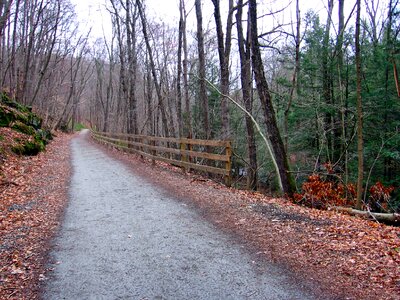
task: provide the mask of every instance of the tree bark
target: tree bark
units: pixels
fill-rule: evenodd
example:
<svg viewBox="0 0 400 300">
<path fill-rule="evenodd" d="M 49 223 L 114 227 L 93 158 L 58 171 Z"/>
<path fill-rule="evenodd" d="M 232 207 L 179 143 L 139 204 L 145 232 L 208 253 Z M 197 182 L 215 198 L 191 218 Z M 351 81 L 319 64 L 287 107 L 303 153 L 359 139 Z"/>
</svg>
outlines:
<svg viewBox="0 0 400 300">
<path fill-rule="evenodd" d="M 288 129 L 289 115 L 290 111 L 294 97 L 294 93 L 297 88 L 297 76 L 300 70 L 300 32 L 301 20 L 299 4 L 299 0 L 296 0 L 296 24 L 295 47 L 295 65 L 292 76 L 292 85 L 290 89 L 289 100 L 286 108 L 284 114 L 284 125 L 285 149 L 288 153 L 288 135 L 289 127 Z"/>
<path fill-rule="evenodd" d="M 186 19 L 187 19 L 184 0 L 180 0 L 183 17 L 182 31 L 183 37 L 182 35 L 183 41 L 183 52 L 184 56 L 182 64 L 183 64 L 183 74 L 184 92 L 186 121 L 185 124 L 186 129 L 185 133 L 188 138 L 192 138 L 193 135 L 192 130 L 192 123 L 189 94 L 188 77 L 188 48 L 187 44 L 186 25 Z"/>
<path fill-rule="evenodd" d="M 277 125 L 275 113 L 272 102 L 272 99 L 267 81 L 265 76 L 258 39 L 257 16 L 257 5 L 256 0 L 249 0 L 249 8 L 251 40 L 252 60 L 253 72 L 254 72 L 256 84 L 264 115 L 264 121 L 275 158 L 277 164 L 279 181 L 283 193 L 291 197 L 296 190 L 294 180 L 290 172 L 289 165 L 284 145 Z"/>
<path fill-rule="evenodd" d="M 129 84 L 128 89 L 128 109 L 127 128 L 127 132 L 131 134 L 137 134 L 137 111 L 136 88 L 137 69 L 136 38 L 136 8 L 133 12 L 131 5 L 130 0 L 126 0 L 126 17 L 127 39 L 128 68 L 128 73 L 129 75 L 128 80 Z"/>
<path fill-rule="evenodd" d="M 349 214 L 352 215 L 359 216 L 370 219 L 385 223 L 391 223 L 400 222 L 400 214 L 394 213 L 378 213 L 366 211 L 344 207 L 333 207 L 333 210 L 340 212 L 344 212 Z"/>
<path fill-rule="evenodd" d="M 202 23 L 201 0 L 195 0 L 195 6 L 197 22 L 197 41 L 199 61 L 199 92 L 200 100 L 202 105 L 203 115 L 204 137 L 206 139 L 210 139 L 211 133 L 209 122 L 209 109 L 205 77 L 206 77 L 205 64 L 204 41 L 204 37 Z"/>
<path fill-rule="evenodd" d="M 241 74 L 241 82 L 243 99 L 244 105 L 247 111 L 252 115 L 253 102 L 251 90 L 252 88 L 251 63 L 251 56 L 249 38 L 249 26 L 247 26 L 247 41 L 244 38 L 242 22 L 243 0 L 238 0 L 237 7 L 236 21 L 238 37 L 238 44 L 240 60 Z M 249 166 L 247 169 L 247 188 L 251 190 L 257 190 L 257 152 L 255 138 L 254 126 L 250 117 L 246 113 L 245 119 L 247 134 L 247 146 L 249 162 Z"/>
<path fill-rule="evenodd" d="M 325 29 L 323 41 L 322 60 L 322 78 L 323 98 L 325 102 L 326 108 L 324 130 L 326 138 L 326 146 L 328 150 L 327 153 L 326 161 L 332 162 L 336 161 L 336 157 L 334 131 L 334 106 L 332 94 L 332 77 L 331 62 L 329 56 L 330 29 L 332 21 L 332 16 L 334 1 L 332 0 L 328 0 L 328 12 L 327 23 Z"/>
<path fill-rule="evenodd" d="M 218 46 L 218 50 L 220 66 L 220 78 L 221 100 L 221 112 L 222 126 L 221 139 L 230 139 L 230 120 L 229 111 L 228 100 L 225 95 L 229 95 L 229 87 L 230 83 L 229 76 L 229 66 L 231 46 L 231 38 L 233 14 L 233 0 L 229 0 L 229 8 L 226 27 L 226 31 L 225 42 L 224 39 L 224 35 L 222 25 L 220 10 L 220 0 L 212 0 L 214 7 L 214 15 L 216 26 Z"/>
<path fill-rule="evenodd" d="M 116 30 L 119 53 L 120 66 L 119 69 L 119 83 L 118 98 L 117 113 L 122 115 L 125 109 L 122 104 L 122 100 L 127 99 L 128 91 L 128 82 L 126 72 L 127 68 L 124 47 L 122 30 L 121 21 L 121 17 L 119 14 L 118 8 L 114 2 L 114 0 L 109 0 L 112 6 L 114 11 L 113 26 Z M 122 127 L 124 127 L 125 119 L 121 118 L 124 122 L 123 121 Z M 127 130 L 128 132 L 128 127 Z"/>
<path fill-rule="evenodd" d="M 184 26 L 183 13 L 182 0 L 180 0 L 180 10 L 179 8 L 180 13 L 179 26 L 178 31 L 179 29 L 178 38 L 178 51 L 177 56 L 178 54 L 177 71 L 177 109 L 178 129 L 178 135 L 180 138 L 183 137 L 183 132 L 182 109 L 182 90 L 181 86 L 182 68 L 182 58 L 183 36 Z"/>
<path fill-rule="evenodd" d="M 149 61 L 154 82 L 158 99 L 158 105 L 160 109 L 164 132 L 165 132 L 165 136 L 169 137 L 169 131 L 167 117 L 164 103 L 163 102 L 163 98 L 161 92 L 161 88 L 157 77 L 156 70 L 152 50 L 150 46 L 149 38 L 147 32 L 147 25 L 146 20 L 142 6 L 141 2 L 139 0 L 135 0 L 138 8 L 139 15 L 141 19 L 142 25 L 142 29 L 149 58 Z"/>
<path fill-rule="evenodd" d="M 362 89 L 361 82 L 362 78 L 361 69 L 361 58 L 360 35 L 360 26 L 361 4 L 361 0 L 357 0 L 357 14 L 356 19 L 355 42 L 355 56 L 356 64 L 357 98 L 357 146 L 358 168 L 357 189 L 356 208 L 360 210 L 362 202 L 363 186 L 364 161 L 363 154 L 363 121 L 362 98 Z"/>
</svg>

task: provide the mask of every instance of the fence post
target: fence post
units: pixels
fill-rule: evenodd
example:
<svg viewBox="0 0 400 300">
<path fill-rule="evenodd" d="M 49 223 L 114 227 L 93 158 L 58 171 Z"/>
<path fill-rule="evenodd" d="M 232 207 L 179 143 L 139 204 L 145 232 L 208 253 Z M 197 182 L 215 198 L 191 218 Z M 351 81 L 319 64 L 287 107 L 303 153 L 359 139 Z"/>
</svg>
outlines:
<svg viewBox="0 0 400 300">
<path fill-rule="evenodd" d="M 183 140 L 180 140 L 181 159 L 181 161 L 185 162 L 189 162 L 188 161 L 187 153 L 186 155 L 184 152 L 186 149 L 186 144 L 181 141 Z M 184 166 L 182 166 L 182 171 L 185 172 L 187 171 L 187 168 Z"/>
<path fill-rule="evenodd" d="M 143 137 L 136 137 L 138 142 L 138 143 L 143 144 L 144 144 L 144 142 Z M 138 151 L 144 152 L 143 151 L 143 146 L 138 146 Z M 144 157 L 141 153 L 140 158 L 143 159 L 144 159 Z"/>
<path fill-rule="evenodd" d="M 232 179 L 231 172 L 232 163 L 231 159 L 232 153 L 231 142 L 229 141 L 227 141 L 226 150 L 227 162 L 226 160 L 225 167 L 226 172 L 227 170 L 227 175 L 225 175 L 225 185 L 228 187 L 230 187 L 232 183 Z"/>
</svg>

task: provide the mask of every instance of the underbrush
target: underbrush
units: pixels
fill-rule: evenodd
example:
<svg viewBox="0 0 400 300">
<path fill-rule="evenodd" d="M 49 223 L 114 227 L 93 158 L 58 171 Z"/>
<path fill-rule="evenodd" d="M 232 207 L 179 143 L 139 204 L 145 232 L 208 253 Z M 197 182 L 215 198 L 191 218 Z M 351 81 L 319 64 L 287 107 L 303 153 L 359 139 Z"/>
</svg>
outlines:
<svg viewBox="0 0 400 300">
<path fill-rule="evenodd" d="M 329 164 L 326 164 L 327 173 L 321 174 L 314 173 L 308 177 L 306 181 L 302 185 L 301 192 L 294 194 L 293 201 L 299 204 L 314 208 L 323 209 L 327 209 L 333 207 L 355 207 L 356 191 L 356 185 L 353 183 L 344 183 L 340 175 L 334 173 Z M 392 196 L 396 191 L 395 186 L 385 186 L 379 181 L 369 187 L 368 190 L 363 192 L 363 209 L 368 211 L 379 212 L 398 212 L 399 208 L 394 202 Z"/>
</svg>

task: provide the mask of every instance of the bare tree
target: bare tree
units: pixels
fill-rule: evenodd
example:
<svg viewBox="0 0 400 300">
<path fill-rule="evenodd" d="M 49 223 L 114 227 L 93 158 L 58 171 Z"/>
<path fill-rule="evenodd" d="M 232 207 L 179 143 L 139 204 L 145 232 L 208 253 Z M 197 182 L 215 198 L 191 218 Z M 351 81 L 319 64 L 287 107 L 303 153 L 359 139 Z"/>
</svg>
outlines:
<svg viewBox="0 0 400 300">
<path fill-rule="evenodd" d="M 126 17 L 127 41 L 128 67 L 128 107 L 127 130 L 128 133 L 136 134 L 138 129 L 137 128 L 137 109 L 136 90 L 137 68 L 136 37 L 136 23 L 137 17 L 136 6 L 134 6 L 134 10 L 132 10 L 132 6 L 130 0 L 126 0 L 125 7 L 126 13 Z"/>
<path fill-rule="evenodd" d="M 202 19 L 201 0 L 195 0 L 195 5 L 197 24 L 197 41 L 199 64 L 199 95 L 203 112 L 203 122 L 205 138 L 208 139 L 211 137 L 211 131 L 209 121 L 209 109 L 205 78 L 206 78 L 205 62 L 204 43 L 204 35 L 203 30 Z"/>
<path fill-rule="evenodd" d="M 178 49 L 177 56 L 178 54 L 177 69 L 177 81 L 176 79 L 177 85 L 177 109 L 178 127 L 179 137 L 183 137 L 183 131 L 182 108 L 182 91 L 181 87 L 182 67 L 182 59 L 183 37 L 183 33 L 185 29 L 184 27 L 183 6 L 183 0 L 180 0 L 180 4 L 179 8 L 180 16 L 178 30 L 179 28 L 178 45 Z"/>
<path fill-rule="evenodd" d="M 272 102 L 272 99 L 268 84 L 265 75 L 258 39 L 257 16 L 257 5 L 256 0 L 249 0 L 250 34 L 251 39 L 252 61 L 253 70 L 255 77 L 256 84 L 264 115 L 264 121 L 273 152 L 275 162 L 276 162 L 278 181 L 283 192 L 289 196 L 292 196 L 296 189 L 293 177 L 291 175 L 288 161 L 284 145 L 277 125 L 275 113 Z"/>
<path fill-rule="evenodd" d="M 226 25 L 226 35 L 224 41 L 224 35 L 222 27 L 221 15 L 220 8 L 220 0 L 212 0 L 214 7 L 214 15 L 216 26 L 218 46 L 218 50 L 220 66 L 220 87 L 222 95 L 221 98 L 221 108 L 222 128 L 221 137 L 224 139 L 228 139 L 230 136 L 230 124 L 229 111 L 228 100 L 225 95 L 229 95 L 229 88 L 230 82 L 229 73 L 229 68 L 231 45 L 232 30 L 233 22 L 232 23 L 234 10 L 233 5 L 233 0 L 229 0 L 229 8 L 227 20 Z"/>
<path fill-rule="evenodd" d="M 363 189 L 364 160 L 363 153 L 363 122 L 362 99 L 362 88 L 361 84 L 362 80 L 361 67 L 361 49 L 360 42 L 361 4 L 361 0 L 357 0 L 356 26 L 355 35 L 355 46 L 356 50 L 355 57 L 356 61 L 357 91 L 357 146 L 358 168 L 357 187 L 357 191 L 356 208 L 361 209 Z"/>
<path fill-rule="evenodd" d="M 155 64 L 153 56 L 152 49 L 150 45 L 149 37 L 147 33 L 147 24 L 146 19 L 142 5 L 141 0 L 135 0 L 138 8 L 138 12 L 142 23 L 142 29 L 147 51 L 149 58 L 149 62 L 157 95 L 158 99 L 158 107 L 160 108 L 162 121 L 163 123 L 163 128 L 166 136 L 169 136 L 169 131 L 167 118 L 166 111 L 161 91 L 161 87 L 157 76 Z"/>
<path fill-rule="evenodd" d="M 11 9 L 11 6 L 13 2 L 13 0 L 7 0 L 9 1 L 3 0 L 1 0 L 0 3 L 0 41 L 1 41 L 7 21 L 9 18 L 10 13 Z"/>
<path fill-rule="evenodd" d="M 193 135 L 192 130 L 192 126 L 190 102 L 189 96 L 188 75 L 188 48 L 187 43 L 186 24 L 187 14 L 186 16 L 185 4 L 184 0 L 180 0 L 180 13 L 182 16 L 182 41 L 183 53 L 184 55 L 182 65 L 183 63 L 183 74 L 184 92 L 185 112 L 186 118 L 185 125 L 187 133 L 187 137 L 191 138 Z"/>
<path fill-rule="evenodd" d="M 292 78 L 291 86 L 289 94 L 289 99 L 288 103 L 284 112 L 284 127 L 285 145 L 285 149 L 288 153 L 288 130 L 289 132 L 288 123 L 289 115 L 290 111 L 293 101 L 295 92 L 297 88 L 297 77 L 300 70 L 300 42 L 301 38 L 300 33 L 301 20 L 300 11 L 299 0 L 296 0 L 296 23 L 295 44 L 295 66 L 293 71 Z"/>
<path fill-rule="evenodd" d="M 250 35 L 249 26 L 247 26 L 247 38 L 245 39 L 244 37 L 242 21 L 243 5 L 243 0 L 239 0 L 237 4 L 237 9 L 236 20 L 238 39 L 238 45 L 240 60 L 241 74 L 241 81 L 243 100 L 245 108 L 249 114 L 252 114 L 253 107 L 252 86 L 251 63 Z M 246 114 L 245 118 L 247 134 L 247 148 L 249 161 L 249 165 L 247 169 L 247 188 L 253 190 L 257 190 L 257 152 L 255 138 L 254 126 L 250 116 Z"/>
</svg>

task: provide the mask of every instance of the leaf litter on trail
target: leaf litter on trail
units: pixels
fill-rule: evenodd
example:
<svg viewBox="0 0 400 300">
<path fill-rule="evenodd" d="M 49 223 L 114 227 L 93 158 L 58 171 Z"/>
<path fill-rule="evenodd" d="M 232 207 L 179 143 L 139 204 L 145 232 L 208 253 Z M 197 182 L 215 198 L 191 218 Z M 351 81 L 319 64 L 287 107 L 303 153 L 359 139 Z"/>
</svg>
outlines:
<svg viewBox="0 0 400 300">
<path fill-rule="evenodd" d="M 39 299 L 39 282 L 45 280 L 45 261 L 50 240 L 58 225 L 59 220 L 67 199 L 66 194 L 70 171 L 70 159 L 69 142 L 72 136 L 59 133 L 47 147 L 45 152 L 40 153 L 36 156 L 19 156 L 12 153 L 7 147 L 16 139 L 21 138 L 20 134 L 7 128 L 0 128 L 0 133 L 3 138 L 0 142 L 1 151 L 0 170 L 0 299 Z"/>
</svg>

